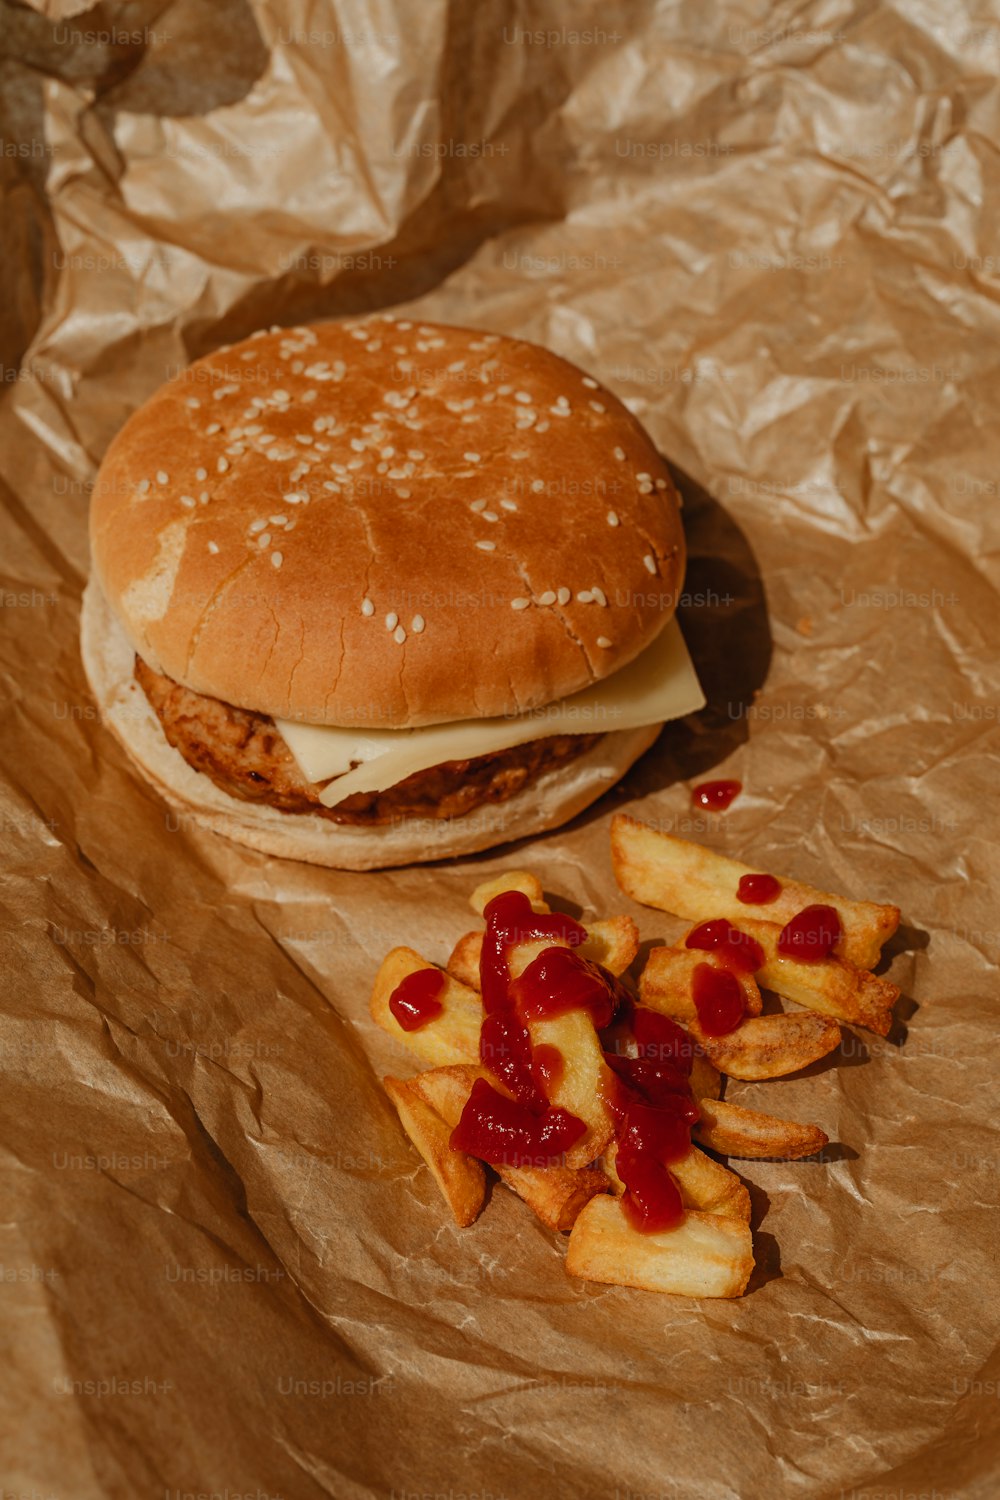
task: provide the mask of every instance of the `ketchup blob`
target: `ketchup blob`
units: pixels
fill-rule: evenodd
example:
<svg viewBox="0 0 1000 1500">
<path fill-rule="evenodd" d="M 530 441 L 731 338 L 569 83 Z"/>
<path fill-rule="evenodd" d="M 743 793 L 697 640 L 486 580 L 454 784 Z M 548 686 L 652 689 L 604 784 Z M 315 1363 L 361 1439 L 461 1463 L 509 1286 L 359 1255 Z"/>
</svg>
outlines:
<svg viewBox="0 0 1000 1500">
<path fill-rule="evenodd" d="M 742 790 L 742 783 L 737 780 L 717 780 L 701 783 L 693 787 L 691 793 L 693 805 L 712 811 L 722 811 L 728 808 Z"/>
<path fill-rule="evenodd" d="M 805 907 L 791 919 L 782 930 L 777 940 L 777 951 L 784 956 L 807 962 L 816 962 L 827 958 L 842 936 L 842 926 L 838 912 L 831 906 L 822 903 Z"/>
<path fill-rule="evenodd" d="M 764 966 L 765 954 L 760 944 L 753 938 L 736 927 L 725 918 L 719 917 L 699 924 L 687 935 L 685 946 L 691 949 L 714 952 L 724 965 L 740 972 L 752 973 Z"/>
<path fill-rule="evenodd" d="M 694 970 L 692 982 L 692 994 L 700 1026 L 706 1036 L 719 1037 L 732 1032 L 744 1018 L 745 1008 L 743 991 L 736 974 L 727 968 L 720 968 L 707 963 L 699 963 Z"/>
<path fill-rule="evenodd" d="M 445 976 L 439 969 L 426 968 L 409 973 L 395 988 L 389 998 L 390 1012 L 404 1031 L 411 1032 L 419 1029 L 443 1013 L 443 1005 L 439 996 L 445 985 Z"/>
<path fill-rule="evenodd" d="M 737 891 L 737 899 L 742 903 L 750 905 L 768 905 L 777 898 L 782 889 L 781 883 L 775 876 L 765 873 L 755 873 L 742 876 L 739 881 Z"/>
<path fill-rule="evenodd" d="M 684 1211 L 680 1190 L 668 1167 L 690 1151 L 690 1130 L 700 1113 L 690 1090 L 690 1078 L 694 1049 L 690 1034 L 670 1018 L 642 1006 L 629 1005 L 627 1014 L 630 1030 L 639 1054 L 635 1057 L 605 1052 L 605 1060 L 615 1077 L 607 1100 L 616 1125 L 616 1170 L 625 1190 L 622 1209 L 636 1230 L 651 1233 L 666 1230 L 681 1221 Z"/>
<path fill-rule="evenodd" d="M 598 964 L 582 958 L 570 949 L 554 946 L 544 949 L 509 986 L 509 995 L 518 1013 L 526 1020 L 562 1014 L 574 1008 L 589 1011 L 597 1030 L 608 1026 L 625 993 L 618 981 Z"/>
<path fill-rule="evenodd" d="M 561 1108 L 550 1108 L 540 1115 L 534 1113 L 518 1101 L 501 1094 L 486 1079 L 477 1079 L 457 1125 L 450 1136 L 451 1147 L 494 1165 L 519 1166 L 547 1166 L 559 1161 L 567 1149 L 583 1136 L 587 1128 L 585 1122 Z"/>
<path fill-rule="evenodd" d="M 484 1018 L 481 1029 L 479 1046 L 480 1060 L 499 1082 L 503 1084 L 519 1102 L 534 1113 L 543 1114 L 548 1102 L 544 1089 L 540 1088 L 535 1073 L 530 1034 L 521 1020 L 511 1012 L 494 1012 Z"/>
<path fill-rule="evenodd" d="M 520 942 L 560 938 L 574 948 L 586 939 L 586 929 L 572 918 L 562 913 L 535 913 L 527 896 L 520 891 L 501 892 L 487 903 L 484 912 L 486 924 L 480 959 L 480 978 L 484 1007 L 487 1012 L 506 1006 L 510 977 L 507 953 L 510 947 Z"/>
</svg>

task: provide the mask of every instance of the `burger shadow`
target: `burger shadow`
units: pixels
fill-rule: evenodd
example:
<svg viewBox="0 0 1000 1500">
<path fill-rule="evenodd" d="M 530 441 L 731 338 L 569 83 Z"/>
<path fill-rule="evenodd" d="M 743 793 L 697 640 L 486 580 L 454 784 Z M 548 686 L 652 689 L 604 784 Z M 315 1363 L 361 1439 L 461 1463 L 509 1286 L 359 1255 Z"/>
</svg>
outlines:
<svg viewBox="0 0 1000 1500">
<path fill-rule="evenodd" d="M 759 566 L 743 530 L 718 500 L 675 465 L 669 464 L 682 498 L 688 559 L 683 591 L 676 613 L 707 700 L 704 710 L 673 722 L 616 786 L 565 826 L 568 833 L 605 818 L 616 804 L 634 801 L 710 772 L 749 739 L 748 712 L 767 675 L 773 648 L 765 590 Z"/>
</svg>

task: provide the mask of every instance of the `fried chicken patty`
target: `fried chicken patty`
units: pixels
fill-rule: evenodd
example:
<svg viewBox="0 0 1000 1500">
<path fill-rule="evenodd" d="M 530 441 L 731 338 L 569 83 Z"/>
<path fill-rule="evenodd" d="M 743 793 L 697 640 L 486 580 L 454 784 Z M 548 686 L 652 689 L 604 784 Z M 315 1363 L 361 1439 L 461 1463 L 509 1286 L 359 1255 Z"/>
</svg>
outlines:
<svg viewBox="0 0 1000 1500">
<path fill-rule="evenodd" d="M 415 773 L 383 791 L 353 794 L 335 807 L 325 807 L 319 799 L 322 787 L 306 781 L 270 717 L 199 694 L 158 673 L 136 656 L 134 674 L 159 720 L 168 741 L 194 770 L 207 775 L 223 791 L 243 801 L 267 804 L 289 814 L 315 813 L 336 823 L 375 826 L 410 818 L 457 818 L 485 804 L 506 801 L 543 772 L 573 761 L 601 737 L 597 735 L 559 735 L 535 740 L 480 757 L 445 762 Z"/>
</svg>

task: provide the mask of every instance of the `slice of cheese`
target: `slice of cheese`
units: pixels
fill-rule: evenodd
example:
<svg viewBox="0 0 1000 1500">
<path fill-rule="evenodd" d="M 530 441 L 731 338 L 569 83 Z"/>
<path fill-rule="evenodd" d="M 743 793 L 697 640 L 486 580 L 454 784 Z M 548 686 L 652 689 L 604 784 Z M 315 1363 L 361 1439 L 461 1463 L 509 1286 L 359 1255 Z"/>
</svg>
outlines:
<svg viewBox="0 0 1000 1500">
<path fill-rule="evenodd" d="M 480 757 L 532 740 L 561 734 L 595 734 L 624 731 L 684 716 L 703 708 L 706 702 L 676 620 L 672 619 L 657 638 L 632 663 L 580 692 L 520 716 L 465 720 L 407 730 L 369 730 L 274 720 L 277 728 L 305 777 L 314 784 L 338 778 L 320 794 L 322 803 L 332 807 L 354 793 L 382 791 L 418 772 L 448 761 Z"/>
</svg>

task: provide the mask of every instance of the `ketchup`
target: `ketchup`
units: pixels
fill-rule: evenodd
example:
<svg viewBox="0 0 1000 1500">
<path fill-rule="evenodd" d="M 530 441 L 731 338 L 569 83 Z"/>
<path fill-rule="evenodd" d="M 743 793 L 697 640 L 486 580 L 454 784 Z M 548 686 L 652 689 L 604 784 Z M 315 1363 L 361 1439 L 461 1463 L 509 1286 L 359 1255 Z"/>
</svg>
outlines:
<svg viewBox="0 0 1000 1500">
<path fill-rule="evenodd" d="M 742 783 L 737 780 L 716 780 L 701 783 L 693 787 L 691 793 L 693 805 L 712 811 L 725 811 L 742 791 Z"/>
<path fill-rule="evenodd" d="M 701 923 L 690 931 L 685 941 L 686 947 L 698 950 L 713 951 L 725 966 L 740 972 L 752 973 L 764 966 L 765 954 L 760 944 L 753 938 L 736 927 L 725 918 L 721 917 Z"/>
<path fill-rule="evenodd" d="M 480 959 L 480 977 L 484 1008 L 488 1012 L 505 1007 L 510 976 L 507 955 L 508 948 L 520 942 L 557 937 L 575 948 L 586 939 L 586 929 L 572 918 L 562 913 L 537 914 L 533 911 L 528 897 L 520 891 L 501 892 L 487 904 L 484 913 L 486 924 Z"/>
<path fill-rule="evenodd" d="M 737 899 L 742 903 L 750 905 L 764 905 L 772 903 L 778 896 L 782 889 L 781 883 L 775 876 L 765 873 L 755 873 L 742 876 L 739 881 L 737 891 Z"/>
<path fill-rule="evenodd" d="M 698 963 L 693 972 L 692 993 L 700 1027 L 706 1036 L 719 1037 L 728 1034 L 739 1025 L 745 1014 L 744 996 L 739 980 L 734 972 L 727 968 L 719 968 L 707 963 Z"/>
<path fill-rule="evenodd" d="M 672 1019 L 630 1002 L 627 1011 L 628 1026 L 637 1045 L 637 1058 L 606 1052 L 604 1058 L 616 1077 L 608 1102 L 616 1124 L 616 1171 L 626 1190 L 622 1208 L 635 1228 L 647 1233 L 668 1229 L 680 1221 L 684 1211 L 679 1189 L 668 1165 L 681 1159 L 690 1150 L 690 1127 L 698 1118 L 699 1110 L 691 1094 L 689 1078 L 693 1059 L 693 1045 L 689 1034 Z"/>
<path fill-rule="evenodd" d="M 805 907 L 791 919 L 782 930 L 777 940 L 777 951 L 784 956 L 807 962 L 817 962 L 828 957 L 842 935 L 842 927 L 838 912 L 831 906 L 822 903 Z"/>
<path fill-rule="evenodd" d="M 486 928 L 479 965 L 485 1014 L 480 1034 L 480 1060 L 506 1094 L 484 1079 L 477 1080 L 450 1140 L 453 1147 L 496 1165 L 548 1165 L 559 1160 L 565 1151 L 586 1133 L 586 1123 L 563 1108 L 551 1107 L 548 1096 L 562 1078 L 563 1058 L 551 1045 L 533 1049 L 526 1020 L 582 1007 L 609 1022 L 617 1003 L 617 982 L 598 965 L 582 959 L 571 950 L 586 938 L 586 928 L 563 913 L 535 913 L 526 895 L 517 891 L 498 894 L 485 907 Z M 547 946 L 515 982 L 511 981 L 507 953 L 512 944 L 558 937 L 572 947 Z"/>
<path fill-rule="evenodd" d="M 567 1149 L 584 1135 L 587 1127 L 583 1121 L 561 1108 L 547 1108 L 543 1114 L 535 1113 L 523 1104 L 500 1093 L 487 1080 L 479 1078 L 475 1082 L 461 1117 L 450 1138 L 451 1147 L 495 1165 L 518 1166 L 546 1166 L 558 1161 Z"/>
<path fill-rule="evenodd" d="M 536 1074 L 530 1035 L 525 1025 L 514 1013 L 505 1011 L 493 1013 L 485 1017 L 481 1028 L 479 1049 L 481 1062 L 494 1077 L 507 1088 L 518 1102 L 539 1115 L 547 1108 L 547 1095 Z"/>
<path fill-rule="evenodd" d="M 419 1029 L 442 1014 L 443 1006 L 439 996 L 445 984 L 445 974 L 434 968 L 425 968 L 408 974 L 393 991 L 389 999 L 390 1012 L 404 1031 L 411 1032 Z"/>
<path fill-rule="evenodd" d="M 597 963 L 583 959 L 570 949 L 554 946 L 544 949 L 509 986 L 509 994 L 519 1014 L 526 1020 L 562 1014 L 572 1009 L 583 1009 L 589 1012 L 598 1031 L 608 1026 L 625 993 L 618 981 Z"/>
</svg>

